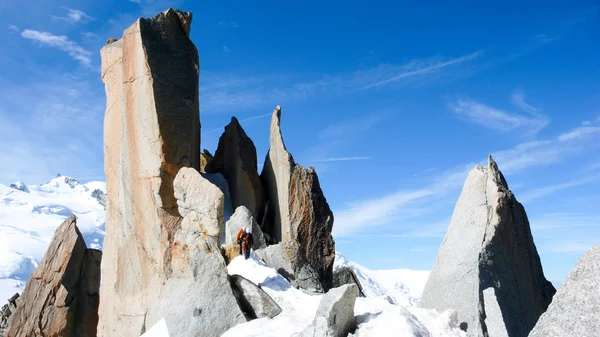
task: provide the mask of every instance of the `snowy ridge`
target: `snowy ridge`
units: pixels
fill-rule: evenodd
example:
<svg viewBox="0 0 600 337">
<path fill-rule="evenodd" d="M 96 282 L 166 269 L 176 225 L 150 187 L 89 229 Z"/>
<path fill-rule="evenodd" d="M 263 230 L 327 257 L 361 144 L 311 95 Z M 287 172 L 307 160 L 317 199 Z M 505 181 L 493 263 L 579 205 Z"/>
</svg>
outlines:
<svg viewBox="0 0 600 337">
<path fill-rule="evenodd" d="M 336 252 L 334 267 L 334 271 L 342 267 L 349 267 L 356 273 L 363 289 L 366 297 L 383 297 L 395 304 L 400 304 L 406 306 L 416 306 L 419 301 L 430 272 L 424 271 L 405 269 L 385 270 L 371 270 L 347 259 L 340 253 Z"/>
<path fill-rule="evenodd" d="M 104 182 L 91 182 L 83 185 L 73 178 L 60 175 L 44 184 L 29 186 L 22 182 L 17 182 L 8 186 L 0 185 L 0 303 L 4 303 L 14 293 L 22 291 L 26 282 L 45 253 L 57 227 L 70 215 L 74 214 L 77 218 L 77 224 L 87 243 L 92 248 L 101 249 L 104 234 L 105 218 L 105 212 L 104 205 L 100 202 L 105 196 L 106 187 Z"/>
</svg>

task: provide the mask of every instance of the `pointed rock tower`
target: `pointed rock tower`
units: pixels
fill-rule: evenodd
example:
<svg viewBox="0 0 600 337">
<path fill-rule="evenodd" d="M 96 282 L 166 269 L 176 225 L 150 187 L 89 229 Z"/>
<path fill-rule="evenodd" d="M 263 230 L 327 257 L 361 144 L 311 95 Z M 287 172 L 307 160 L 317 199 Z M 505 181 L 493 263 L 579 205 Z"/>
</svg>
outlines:
<svg viewBox="0 0 600 337">
<path fill-rule="evenodd" d="M 221 173 L 228 181 L 232 204 L 234 210 L 241 206 L 245 206 L 257 221 L 261 220 L 264 209 L 264 194 L 257 168 L 257 158 L 256 149 L 253 141 L 249 138 L 236 118 L 232 117 L 230 124 L 226 126 L 224 132 L 220 138 L 217 150 L 213 158 L 208 161 L 205 168 L 206 173 Z M 203 159 L 207 154 L 203 154 Z"/>
<path fill-rule="evenodd" d="M 282 268 L 290 279 L 303 288 L 315 288 L 319 291 L 326 291 L 331 287 L 335 249 L 335 243 L 331 234 L 334 218 L 321 189 L 317 175 L 313 168 L 306 169 L 300 165 L 295 163 L 292 156 L 286 149 L 280 127 L 281 109 L 278 105 L 272 115 L 270 134 L 270 146 L 261 175 L 261 180 L 265 190 L 267 204 L 263 231 L 280 246 L 269 246 L 263 255 L 265 259 L 276 265 L 276 270 Z"/>
<path fill-rule="evenodd" d="M 496 164 L 490 156 L 487 168 L 478 166 L 470 172 L 458 201 L 447 233 L 440 247 L 437 258 L 423 293 L 420 306 L 440 310 L 457 309 L 459 321 L 469 336 L 495 336 L 526 337 L 548 306 L 556 291 L 552 284 L 545 278 L 524 208 L 515 198 Z"/>
</svg>

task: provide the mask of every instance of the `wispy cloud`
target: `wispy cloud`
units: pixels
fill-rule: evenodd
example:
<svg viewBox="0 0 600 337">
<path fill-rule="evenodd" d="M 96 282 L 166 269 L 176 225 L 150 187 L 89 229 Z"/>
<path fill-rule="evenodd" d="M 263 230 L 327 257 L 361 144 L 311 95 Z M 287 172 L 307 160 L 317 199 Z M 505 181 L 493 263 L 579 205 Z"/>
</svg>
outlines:
<svg viewBox="0 0 600 337">
<path fill-rule="evenodd" d="M 85 49 L 76 43 L 68 39 L 68 37 L 63 35 L 54 35 L 50 33 L 27 29 L 21 32 L 21 36 L 26 39 L 37 41 L 46 46 L 58 49 L 67 53 L 75 60 L 86 66 L 91 66 L 91 52 Z"/>
<path fill-rule="evenodd" d="M 38 79 L 34 83 L 7 82 L 0 80 L 0 102 L 0 132 L 3 136 L 3 149 L 0 153 L 0 173 L 3 183 L 9 183 L 15 180 L 24 180 L 31 183 L 42 182 L 59 173 L 77 177 L 102 176 L 102 141 L 102 121 L 105 103 L 103 97 L 96 94 L 102 88 L 97 86 L 96 81 L 88 81 L 57 74 L 40 74 Z"/>
<path fill-rule="evenodd" d="M 334 210 L 336 218 L 334 228 L 335 235 L 342 237 L 356 233 L 372 230 L 384 226 L 403 222 L 409 224 L 414 223 L 414 218 L 419 218 L 432 213 L 432 209 L 438 206 L 448 195 L 459 192 L 470 170 L 477 165 L 485 165 L 486 159 L 458 166 L 423 180 L 421 186 L 417 186 L 413 189 L 401 189 L 386 195 L 365 200 Z M 558 137 L 553 139 L 520 144 L 513 148 L 491 153 L 502 171 L 506 174 L 513 174 L 536 167 L 541 167 L 563 161 L 589 150 L 599 142 L 600 138 L 583 140 L 574 138 L 565 142 L 558 141 Z M 600 174 L 594 173 L 595 175 L 561 184 L 535 189 L 518 197 L 519 200 L 529 200 L 540 199 L 561 190 L 585 184 L 593 181 L 600 180 Z M 434 227 L 400 233 L 401 236 L 414 236 L 439 235 L 444 223 L 440 220 Z M 405 226 L 412 229 L 416 226 Z"/>
<path fill-rule="evenodd" d="M 319 160 L 315 160 L 318 162 L 327 162 L 346 161 L 352 161 L 369 160 L 373 158 L 369 156 L 355 156 L 353 157 L 332 157 Z"/>
<path fill-rule="evenodd" d="M 240 123 L 245 122 L 251 121 L 253 120 L 260 119 L 273 116 L 272 115 L 272 113 L 268 113 L 264 114 L 258 115 L 250 117 L 249 117 L 242 119 L 239 121 Z"/>
<path fill-rule="evenodd" d="M 563 142 L 577 139 L 581 139 L 600 133 L 600 127 L 590 126 L 583 126 L 570 131 L 566 133 L 562 134 L 558 137 L 558 140 Z"/>
<path fill-rule="evenodd" d="M 519 199 L 523 202 L 527 202 L 536 199 L 542 198 L 560 191 L 583 185 L 600 180 L 600 174 L 594 175 L 566 182 L 543 187 L 534 189 L 530 191 L 523 193 Z"/>
<path fill-rule="evenodd" d="M 536 113 L 536 115 L 531 117 L 507 112 L 470 99 L 459 99 L 455 102 L 449 104 L 449 108 L 455 112 L 458 117 L 472 123 L 478 124 L 490 129 L 505 132 L 509 131 L 520 130 L 526 133 L 535 135 L 549 123 L 547 116 Z M 520 101 L 516 100 L 520 105 L 526 104 L 524 100 Z M 528 106 L 528 110 L 534 107 Z"/>
<path fill-rule="evenodd" d="M 511 95 L 511 102 L 516 106 L 522 110 L 526 112 L 528 112 L 536 116 L 540 116 L 540 109 L 537 108 L 531 105 L 525 101 L 525 96 L 523 92 L 519 90 L 515 90 Z"/>
<path fill-rule="evenodd" d="M 224 46 L 222 47 L 223 51 L 228 52 L 232 51 L 226 46 Z"/>
<path fill-rule="evenodd" d="M 70 23 L 81 23 L 93 20 L 95 20 L 95 19 L 87 14 L 83 11 L 66 7 L 61 7 L 67 11 L 66 16 L 58 16 L 50 15 L 53 19 L 66 21 Z"/>
<path fill-rule="evenodd" d="M 221 26 L 226 26 L 236 29 L 234 28 L 238 28 L 238 26 L 235 22 L 231 21 L 227 22 L 225 21 L 219 21 L 218 25 L 219 24 Z"/>
<path fill-rule="evenodd" d="M 356 93 L 377 87 L 394 86 L 422 85 L 426 83 L 434 83 L 442 79 L 450 79 L 463 76 L 466 71 L 458 66 L 481 55 L 481 51 L 455 59 L 445 61 L 437 57 L 412 60 L 403 64 L 386 64 L 363 70 L 331 74 L 314 75 L 312 79 L 305 75 L 290 75 L 236 76 L 229 74 L 213 74 L 204 72 L 204 86 L 201 86 L 204 111 L 209 113 L 213 112 L 247 109 L 268 103 L 277 102 L 283 105 L 296 101 Z M 460 74 L 450 71 L 451 68 L 455 70 L 461 69 Z"/>
<path fill-rule="evenodd" d="M 559 240 L 552 242 L 550 242 L 544 245 L 544 250 L 548 251 L 552 253 L 575 254 L 582 254 L 586 252 L 596 245 L 598 241 L 591 239 L 576 239 L 572 240 Z"/>
<path fill-rule="evenodd" d="M 417 76 L 430 73 L 443 68 L 464 62 L 472 60 L 478 57 L 483 54 L 483 51 L 476 51 L 474 53 L 457 58 L 442 62 L 437 62 L 433 64 L 425 66 L 424 67 L 420 66 L 412 70 L 406 71 L 387 79 L 368 84 L 359 89 L 364 90 L 383 85 L 403 79 L 409 77 Z"/>
<path fill-rule="evenodd" d="M 16 25 L 10 24 L 9 23 L 8 28 L 11 30 L 16 32 L 20 32 L 20 30 Z"/>
</svg>

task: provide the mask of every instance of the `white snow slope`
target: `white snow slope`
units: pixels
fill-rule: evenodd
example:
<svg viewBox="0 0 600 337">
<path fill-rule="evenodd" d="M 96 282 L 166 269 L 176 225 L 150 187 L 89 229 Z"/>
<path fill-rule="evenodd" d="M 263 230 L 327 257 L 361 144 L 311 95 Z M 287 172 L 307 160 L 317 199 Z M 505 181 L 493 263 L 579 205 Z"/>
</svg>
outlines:
<svg viewBox="0 0 600 337">
<path fill-rule="evenodd" d="M 105 194 L 105 182 L 92 182 L 85 184 L 81 184 L 74 179 L 60 175 L 45 184 L 29 186 L 21 182 L 16 182 L 10 186 L 0 185 L 0 306 L 5 304 L 6 300 L 17 292 L 22 292 L 26 282 L 45 253 L 57 227 L 70 215 L 74 214 L 77 218 L 77 224 L 85 239 L 88 246 L 92 248 L 101 249 L 104 234 L 105 214 L 102 198 Z"/>
<path fill-rule="evenodd" d="M 336 266 L 347 265 L 363 275 L 358 277 L 366 281 L 368 285 L 363 285 L 367 298 L 357 298 L 354 311 L 358 326 L 357 330 L 348 336 L 359 337 L 384 337 L 388 336 L 425 337 L 442 337 L 467 336 L 459 329 L 455 312 L 447 311 L 440 314 L 433 310 L 418 308 L 410 304 L 416 302 L 424 285 L 423 276 L 427 272 L 400 271 L 380 271 L 372 272 L 349 261 L 337 253 L 336 260 L 340 261 Z M 223 337 L 251 337 L 266 336 L 280 337 L 291 336 L 303 330 L 313 319 L 323 295 L 310 294 L 291 286 L 288 281 L 259 259 L 253 252 L 251 258 L 247 260 L 240 256 L 234 259 L 227 267 L 229 274 L 238 274 L 261 286 L 280 306 L 283 312 L 274 318 L 261 318 L 234 327 L 221 336 Z M 388 280 L 389 276 L 400 276 L 400 278 L 411 278 L 413 274 L 417 276 L 413 289 L 403 286 L 396 280 Z M 390 303 L 388 297 L 397 299 L 400 304 Z M 378 284 L 376 279 L 386 280 L 385 285 Z M 385 293 L 388 288 L 393 291 L 389 294 Z M 402 302 L 409 303 L 403 306 Z"/>
</svg>

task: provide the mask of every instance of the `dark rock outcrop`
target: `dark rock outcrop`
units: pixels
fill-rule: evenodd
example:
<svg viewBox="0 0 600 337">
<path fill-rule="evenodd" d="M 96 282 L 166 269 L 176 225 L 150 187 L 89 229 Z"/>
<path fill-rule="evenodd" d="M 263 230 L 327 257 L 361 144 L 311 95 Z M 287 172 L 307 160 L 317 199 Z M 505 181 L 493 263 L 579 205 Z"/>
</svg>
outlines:
<svg viewBox="0 0 600 337">
<path fill-rule="evenodd" d="M 290 266 L 292 274 L 304 274 L 299 279 L 306 277 L 316 277 L 315 281 L 321 284 L 321 288 L 326 291 L 331 287 L 334 257 L 335 257 L 335 243 L 331 234 L 333 223 L 333 215 L 320 187 L 319 181 L 316 173 L 313 168 L 307 169 L 295 163 L 292 156 L 286 149 L 282 136 L 280 126 L 281 110 L 279 106 L 273 112 L 270 133 L 270 146 L 261 175 L 261 179 L 265 192 L 268 205 L 265 217 L 263 230 L 270 241 L 280 243 L 283 257 Z"/>
<path fill-rule="evenodd" d="M 247 279 L 239 275 L 230 275 L 229 278 L 235 296 L 241 309 L 248 320 L 265 317 L 273 318 L 282 312 L 282 311 L 278 304 L 264 291 L 255 284 Z"/>
<path fill-rule="evenodd" d="M 264 207 L 264 194 L 260 179 L 257 170 L 257 160 L 256 149 L 252 140 L 248 137 L 236 118 L 232 117 L 231 122 L 225 127 L 225 131 L 220 138 L 217 150 L 214 156 L 207 164 L 205 168 L 206 173 L 221 173 L 228 181 L 233 208 L 236 209 L 240 206 L 245 206 L 252 214 L 257 221 L 261 220 Z"/>
<path fill-rule="evenodd" d="M 356 274 L 352 268 L 344 266 L 334 270 L 333 275 L 332 287 L 335 288 L 340 287 L 347 284 L 354 284 L 358 287 L 359 291 L 359 297 L 365 297 L 362 286 Z"/>
<path fill-rule="evenodd" d="M 26 193 L 30 193 L 30 192 L 26 184 L 20 181 L 10 184 L 10 188 L 16 189 Z"/>
<path fill-rule="evenodd" d="M 16 308 L 11 314 L 8 324 L 7 337 L 54 336 L 70 336 L 95 337 L 98 318 L 98 299 L 101 252 L 96 250 L 87 249 L 83 238 L 76 225 L 76 218 L 72 215 L 58 227 L 46 253 L 28 281 L 24 290 L 18 301 Z"/>
<path fill-rule="evenodd" d="M 520 337 L 527 336 L 541 315 L 548 307 L 556 290 L 544 275 L 524 208 L 516 199 L 491 156 L 487 168 L 478 166 L 470 172 L 458 201 L 447 233 L 440 247 L 437 258 L 423 293 L 420 306 L 440 310 L 457 309 L 459 323 L 466 327 L 468 336 L 501 336 Z"/>
<path fill-rule="evenodd" d="M 546 312 L 542 314 L 534 328 L 528 336 L 533 337 L 552 337 L 575 336 L 600 336 L 600 245 L 594 247 L 578 260 L 575 266 L 557 292 Z"/>
</svg>

